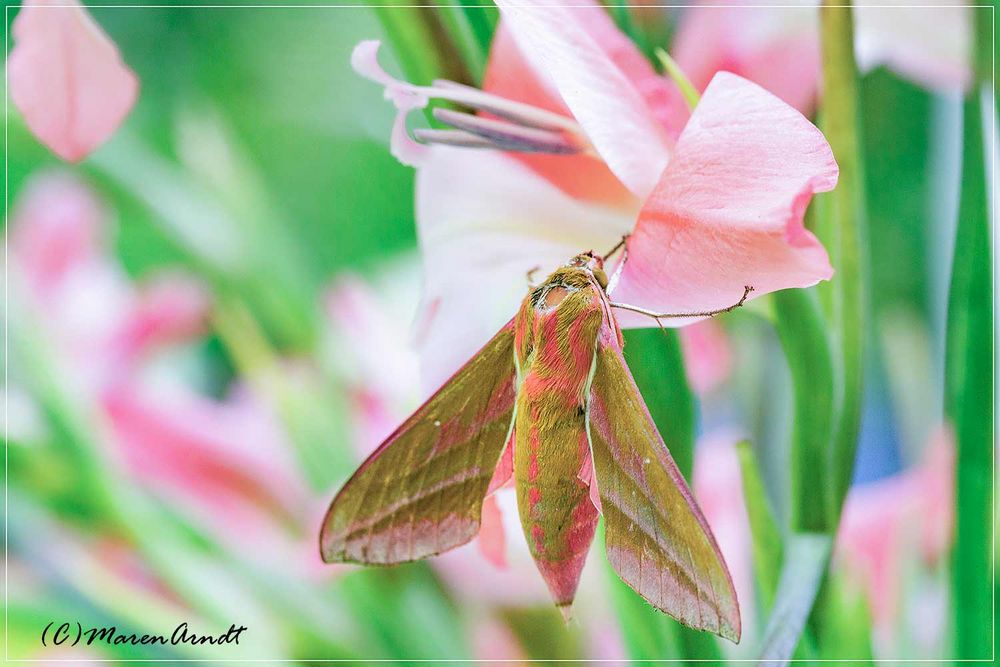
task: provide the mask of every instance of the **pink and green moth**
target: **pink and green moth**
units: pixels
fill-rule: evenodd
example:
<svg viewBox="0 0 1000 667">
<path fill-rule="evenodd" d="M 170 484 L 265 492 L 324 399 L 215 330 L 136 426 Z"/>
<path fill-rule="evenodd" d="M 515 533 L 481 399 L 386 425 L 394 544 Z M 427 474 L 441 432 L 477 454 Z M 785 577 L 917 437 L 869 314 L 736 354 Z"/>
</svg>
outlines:
<svg viewBox="0 0 1000 667">
<path fill-rule="evenodd" d="M 571 259 L 526 296 L 517 314 L 366 460 L 335 497 L 325 517 L 320 536 L 321 556 L 327 562 L 390 565 L 436 555 L 471 541 L 479 532 L 483 500 L 514 476 L 520 518 L 529 549 L 557 605 L 568 615 L 600 515 L 604 516 L 607 558 L 622 580 L 655 607 L 687 625 L 738 641 L 742 627 L 733 583 L 712 533 L 654 424 L 623 357 L 623 338 L 612 308 L 641 309 L 609 301 L 603 260 L 589 251 Z"/>
</svg>

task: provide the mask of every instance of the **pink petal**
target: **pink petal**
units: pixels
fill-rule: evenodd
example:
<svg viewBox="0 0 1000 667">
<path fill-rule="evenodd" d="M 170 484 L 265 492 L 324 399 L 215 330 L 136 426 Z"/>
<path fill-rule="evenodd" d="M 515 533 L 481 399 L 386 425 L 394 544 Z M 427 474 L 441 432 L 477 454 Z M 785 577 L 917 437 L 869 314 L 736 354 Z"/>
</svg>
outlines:
<svg viewBox="0 0 1000 667">
<path fill-rule="evenodd" d="M 579 479 L 588 486 L 590 500 L 599 513 L 603 514 L 603 509 L 600 497 L 599 489 L 596 478 L 596 473 L 593 464 L 593 458 L 589 455 L 585 457 L 583 465 L 578 475 Z"/>
<path fill-rule="evenodd" d="M 11 254 L 21 274 L 38 297 L 51 294 L 73 270 L 102 254 L 106 214 L 89 189 L 71 176 L 55 173 L 46 173 L 34 177 L 26 186 L 17 201 L 11 225 Z"/>
<path fill-rule="evenodd" d="M 503 568 L 507 567 L 506 556 L 506 544 L 501 512 L 495 496 L 490 495 L 485 498 L 482 509 L 480 532 L 477 539 L 480 552 L 486 560 L 498 568 Z"/>
<path fill-rule="evenodd" d="M 106 242 L 107 215 L 93 194 L 78 180 L 63 174 L 43 173 L 29 179 L 16 203 L 10 224 L 11 284 L 14 294 L 24 299 L 25 306 L 31 310 L 53 345 L 53 352 L 59 354 L 73 368 L 75 379 L 88 386 L 99 384 L 121 369 L 122 353 L 113 343 L 127 318 L 134 300 L 133 290 L 120 266 L 115 262 Z"/>
<path fill-rule="evenodd" d="M 849 577 L 868 590 L 875 625 L 883 628 L 891 626 L 899 603 L 900 583 L 896 569 L 905 548 L 904 532 L 907 515 L 913 517 L 920 490 L 911 475 L 904 474 L 852 488 L 846 502 L 836 540 L 836 554 L 838 562 L 842 562 Z"/>
<path fill-rule="evenodd" d="M 813 194 L 834 188 L 839 170 L 824 135 L 798 112 L 754 84 L 732 74 L 719 73 L 711 83 L 676 146 L 672 160 L 640 214 L 636 228 L 628 242 L 628 258 L 612 300 L 663 312 L 678 313 L 722 308 L 737 302 L 746 284 L 755 287 L 751 297 L 790 287 L 808 287 L 833 275 L 825 249 L 802 224 L 803 213 Z M 649 318 L 621 317 L 623 326 L 650 326 Z M 691 317 L 663 321 L 675 327 L 692 322 Z"/>
<path fill-rule="evenodd" d="M 114 344 L 127 356 L 135 356 L 151 346 L 193 338 L 204 330 L 210 305 L 208 294 L 202 285 L 183 275 L 162 275 L 144 286 Z"/>
<path fill-rule="evenodd" d="M 943 424 L 934 430 L 923 456 L 923 460 L 916 474 L 919 481 L 916 485 L 920 490 L 919 496 L 924 506 L 915 519 L 922 525 L 921 549 L 924 560 L 933 565 L 947 556 L 954 538 L 954 493 L 955 471 L 955 442 L 952 427 L 948 424 Z"/>
<path fill-rule="evenodd" d="M 8 58 L 8 74 L 11 99 L 22 114 L 27 125 L 40 141 L 65 160 L 76 163 L 110 138 L 134 105 L 138 92 L 138 82 L 134 73 L 122 62 L 116 46 L 75 0 L 35 0 L 26 4 L 16 18 L 12 28 L 15 45 Z"/>
<path fill-rule="evenodd" d="M 673 141 L 670 130 L 684 121 L 682 116 L 662 112 L 667 107 L 680 111 L 683 107 L 671 104 L 675 98 L 632 44 L 614 25 L 601 7 L 587 3 L 572 8 L 536 2 L 499 0 L 497 4 L 514 38 L 536 73 L 546 72 L 565 103 L 611 170 L 631 192 L 641 198 L 651 192 L 668 160 Z M 655 110 L 650 101 L 657 102 Z"/>
<path fill-rule="evenodd" d="M 688 9 L 683 16 L 672 49 L 672 55 L 696 88 L 703 91 L 717 72 L 726 71 L 740 75 L 756 83 L 804 113 L 810 112 L 814 106 L 820 71 L 819 48 L 815 7 L 747 7 L 700 5 Z"/>
<path fill-rule="evenodd" d="M 707 433 L 699 438 L 695 451 L 692 481 L 694 494 L 709 524 L 729 569 L 739 600 L 752 600 L 754 595 L 751 538 L 742 485 L 742 479 L 735 445 L 742 437 L 739 433 L 726 429 L 718 429 Z M 741 609 L 741 620 L 744 633 L 751 633 L 757 620 L 752 605 L 746 603 Z"/>
<path fill-rule="evenodd" d="M 487 494 L 490 495 L 505 485 L 511 478 L 513 474 L 514 464 L 514 438 L 512 433 L 508 446 L 504 450 L 487 490 Z"/>
<path fill-rule="evenodd" d="M 124 459 L 138 476 L 158 489 L 184 493 L 188 504 L 201 504 L 201 510 L 220 509 L 224 506 L 248 504 L 280 516 L 290 516 L 305 498 L 307 491 L 290 456 L 290 449 L 272 415 L 250 396 L 238 396 L 225 401 L 214 401 L 176 389 L 157 389 L 135 384 L 122 384 L 105 391 L 103 402 Z"/>
<path fill-rule="evenodd" d="M 521 162 L 573 198 L 611 206 L 631 205 L 635 198 L 598 157 L 590 154 L 568 155 L 551 155 L 531 153 L 509 153 L 511 157 Z M 568 116 L 572 115 L 556 92 L 537 76 L 518 48 L 505 21 L 501 21 L 494 36 L 483 84 L 484 91 Z"/>
</svg>

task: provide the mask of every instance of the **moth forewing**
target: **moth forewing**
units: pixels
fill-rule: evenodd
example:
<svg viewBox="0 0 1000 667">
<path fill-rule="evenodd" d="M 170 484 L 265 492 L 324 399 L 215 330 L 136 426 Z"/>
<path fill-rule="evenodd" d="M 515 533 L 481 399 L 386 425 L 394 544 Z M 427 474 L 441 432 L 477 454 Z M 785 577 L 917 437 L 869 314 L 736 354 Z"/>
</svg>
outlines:
<svg viewBox="0 0 1000 667">
<path fill-rule="evenodd" d="M 612 320 L 602 332 L 596 347 L 587 412 L 587 431 L 606 531 L 606 551 L 610 564 L 624 581 L 656 608 L 697 629 L 710 631 L 738 643 L 741 632 L 741 622 L 735 590 L 719 549 L 704 518 L 652 420 L 624 360 L 616 326 Z"/>
<path fill-rule="evenodd" d="M 365 461 L 335 497 L 323 521 L 320 536 L 320 554 L 325 562 L 353 562 L 367 564 L 396 564 L 435 555 L 470 541 L 479 531 L 482 504 L 513 427 L 515 384 L 513 321 L 508 323 Z"/>
</svg>

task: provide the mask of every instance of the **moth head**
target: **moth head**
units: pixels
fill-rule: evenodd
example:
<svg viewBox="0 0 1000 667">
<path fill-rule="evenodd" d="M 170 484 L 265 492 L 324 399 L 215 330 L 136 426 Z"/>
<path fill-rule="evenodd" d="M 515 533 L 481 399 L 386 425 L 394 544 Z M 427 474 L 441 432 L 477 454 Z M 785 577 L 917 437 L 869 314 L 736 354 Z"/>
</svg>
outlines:
<svg viewBox="0 0 1000 667">
<path fill-rule="evenodd" d="M 603 268 L 603 259 L 592 251 L 587 251 L 574 256 L 566 265 L 567 267 L 582 268 L 590 272 L 601 287 L 602 289 L 606 289 L 608 284 L 608 278 Z"/>
</svg>

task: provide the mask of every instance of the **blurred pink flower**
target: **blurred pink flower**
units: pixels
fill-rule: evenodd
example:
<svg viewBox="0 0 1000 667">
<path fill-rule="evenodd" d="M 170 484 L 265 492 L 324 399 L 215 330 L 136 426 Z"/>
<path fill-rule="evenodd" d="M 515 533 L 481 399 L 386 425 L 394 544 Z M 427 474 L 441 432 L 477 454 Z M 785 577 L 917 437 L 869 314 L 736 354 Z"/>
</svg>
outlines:
<svg viewBox="0 0 1000 667">
<path fill-rule="evenodd" d="M 353 443 L 358 456 L 365 457 L 397 428 L 408 407 L 421 398 L 417 378 L 417 361 L 406 337 L 412 315 L 402 303 L 393 308 L 385 294 L 379 295 L 360 278 L 345 274 L 334 281 L 325 292 L 324 307 L 335 341 L 331 344 L 339 353 L 336 362 L 342 366 L 342 374 L 346 382 L 354 433 Z M 412 278 L 403 274 L 394 277 L 390 284 L 405 286 Z"/>
<path fill-rule="evenodd" d="M 675 85 L 659 76 L 598 5 L 567 7 L 499 1 L 502 19 L 490 56 L 483 92 L 442 81 L 423 88 L 393 79 L 376 63 L 377 41 L 358 44 L 352 59 L 356 71 L 383 85 L 400 112 L 392 136 L 393 153 L 417 167 L 417 215 L 425 269 L 424 296 L 419 325 L 427 386 L 436 386 L 511 316 L 524 293 L 526 272 L 533 268 L 552 269 L 582 250 L 606 251 L 628 233 L 628 259 L 612 289 L 614 300 L 670 313 L 726 307 L 737 301 L 744 285 L 754 285 L 754 297 L 780 288 L 809 286 L 832 275 L 825 249 L 802 225 L 802 214 L 813 193 L 833 188 L 838 169 L 823 135 L 792 108 L 744 79 L 726 73 L 716 76 L 690 118 Z M 476 116 L 437 111 L 439 118 L 458 129 L 417 131 L 425 142 L 500 149 L 486 152 L 415 143 L 405 131 L 405 115 L 433 98 L 456 101 L 484 112 Z M 649 318 L 623 311 L 618 315 L 623 326 L 651 326 Z M 679 327 L 692 319 L 665 322 Z"/>
<path fill-rule="evenodd" d="M 701 4 L 686 9 L 680 20 L 672 51 L 673 56 L 693 85 L 703 91 L 718 71 L 729 71 L 753 81 L 804 113 L 812 111 L 820 75 L 820 58 L 815 7 L 805 6 L 793 7 L 718 6 Z"/>
<path fill-rule="evenodd" d="M 209 300 L 204 290 L 189 278 L 175 274 L 161 274 L 138 289 L 130 282 L 122 267 L 112 260 L 105 238 L 110 217 L 82 182 L 66 174 L 54 172 L 37 175 L 26 184 L 14 207 L 9 235 L 11 260 L 15 271 L 15 296 L 22 296 L 43 323 L 57 353 L 72 361 L 78 380 L 95 389 L 130 375 L 136 363 L 157 346 L 188 338 L 203 330 Z"/>
<path fill-rule="evenodd" d="M 137 287 L 118 265 L 105 241 L 108 215 L 85 185 L 64 174 L 41 174 L 28 183 L 15 208 L 11 222 L 12 292 L 16 301 L 31 313 L 60 369 L 60 378 L 97 407 L 106 421 L 111 444 L 106 453 L 145 486 L 226 543 L 253 557 L 281 563 L 308 555 L 319 565 L 312 546 L 312 525 L 303 525 L 311 498 L 275 416 L 246 389 L 238 388 L 221 401 L 199 393 L 173 362 L 164 373 L 156 358 L 183 350 L 183 345 L 197 341 L 204 332 L 210 299 L 200 284 L 180 275 L 162 276 Z"/>
<path fill-rule="evenodd" d="M 681 329 L 680 337 L 687 378 L 693 390 L 703 396 L 724 382 L 729 376 L 732 365 L 732 352 L 725 329 L 716 320 L 705 320 Z"/>
<path fill-rule="evenodd" d="M 474 654 L 476 662 L 487 665 L 510 665 L 511 667 L 524 666 L 531 664 L 526 658 L 520 644 L 510 628 L 495 618 L 487 618 L 472 627 L 472 641 Z"/>
<path fill-rule="evenodd" d="M 728 71 L 749 78 L 806 114 L 813 110 L 820 81 L 820 48 L 818 32 L 818 11 L 815 6 L 719 6 L 703 3 L 685 10 L 681 18 L 673 50 L 674 58 L 697 89 L 704 90 L 717 71 Z M 959 5 L 913 6 L 871 6 L 862 4 L 855 7 L 855 44 L 859 67 L 865 72 L 883 64 L 924 87 L 944 91 L 961 91 L 968 86 L 971 76 L 968 62 L 969 18 L 967 10 Z"/>
<path fill-rule="evenodd" d="M 138 81 L 134 73 L 122 62 L 117 48 L 76 0 L 26 0 L 11 28 L 15 44 L 8 58 L 8 76 L 11 99 L 36 137 L 64 160 L 77 162 L 101 145 L 114 133 L 134 105 L 138 92 Z"/>
<path fill-rule="evenodd" d="M 947 427 L 942 426 L 932 435 L 920 465 L 897 475 L 853 488 L 848 496 L 838 532 L 835 554 L 837 560 L 848 575 L 867 590 L 876 629 L 883 633 L 889 632 L 896 619 L 901 597 L 901 580 L 904 560 L 912 554 L 917 554 L 927 567 L 935 565 L 945 556 L 951 546 L 953 523 L 954 445 L 953 436 Z"/>
</svg>

